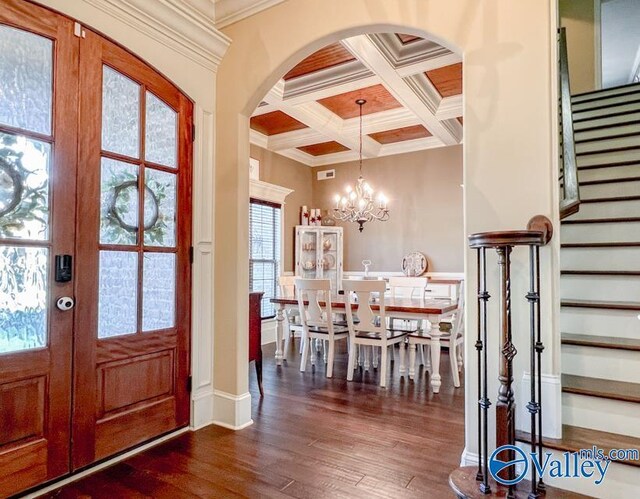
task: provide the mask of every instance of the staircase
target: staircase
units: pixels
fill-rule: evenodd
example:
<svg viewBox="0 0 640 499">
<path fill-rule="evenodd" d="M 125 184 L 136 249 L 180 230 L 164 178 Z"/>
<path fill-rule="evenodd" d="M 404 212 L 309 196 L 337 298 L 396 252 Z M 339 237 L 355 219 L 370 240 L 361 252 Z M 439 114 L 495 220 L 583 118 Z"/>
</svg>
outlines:
<svg viewBox="0 0 640 499">
<path fill-rule="evenodd" d="M 580 199 L 579 212 L 563 220 L 561 228 L 561 342 L 563 439 L 546 441 L 547 448 L 563 451 L 595 446 L 605 449 L 618 448 L 640 448 L 640 84 L 577 95 L 572 98 L 572 105 Z M 617 475 L 637 485 L 640 476 L 640 460 L 612 464 L 618 470 Z"/>
</svg>

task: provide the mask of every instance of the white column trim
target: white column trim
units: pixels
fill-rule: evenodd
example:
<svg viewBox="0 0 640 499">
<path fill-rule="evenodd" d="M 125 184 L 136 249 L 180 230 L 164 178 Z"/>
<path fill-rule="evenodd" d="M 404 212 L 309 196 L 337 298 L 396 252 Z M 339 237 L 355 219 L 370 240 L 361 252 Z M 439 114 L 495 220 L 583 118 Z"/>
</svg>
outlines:
<svg viewBox="0 0 640 499">
<path fill-rule="evenodd" d="M 213 423 L 219 426 L 234 430 L 240 430 L 249 426 L 254 423 L 251 417 L 251 396 L 249 392 L 239 395 L 235 395 L 219 390 L 214 390 L 214 412 Z"/>
</svg>

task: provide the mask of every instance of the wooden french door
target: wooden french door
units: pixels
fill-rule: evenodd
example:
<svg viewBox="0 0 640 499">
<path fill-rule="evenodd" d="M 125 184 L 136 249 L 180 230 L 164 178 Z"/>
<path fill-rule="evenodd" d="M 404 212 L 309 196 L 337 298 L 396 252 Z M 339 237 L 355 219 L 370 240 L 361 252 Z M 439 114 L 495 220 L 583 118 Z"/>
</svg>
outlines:
<svg viewBox="0 0 640 499">
<path fill-rule="evenodd" d="M 77 469 L 189 422 L 189 396 L 187 382 L 189 370 L 191 201 L 192 104 L 176 87 L 133 55 L 97 34 L 87 30 L 80 43 L 80 113 L 77 246 L 77 283 L 78 303 L 75 326 L 73 436 L 73 467 Z"/>
<path fill-rule="evenodd" d="M 64 475 L 188 423 L 190 398 L 188 394 L 190 317 L 191 175 L 192 104 L 176 87 L 129 52 L 69 19 L 24 0 L 2 0 L 0 7 L 0 498 Z"/>
<path fill-rule="evenodd" d="M 73 282 L 56 282 L 54 272 L 55 255 L 74 254 L 77 114 L 78 46 L 73 33 L 73 22 L 36 6 L 19 1 L 7 0 L 0 5 L 0 496 L 5 496 L 63 474 L 69 470 L 73 313 L 56 309 L 57 297 L 74 295 Z"/>
</svg>

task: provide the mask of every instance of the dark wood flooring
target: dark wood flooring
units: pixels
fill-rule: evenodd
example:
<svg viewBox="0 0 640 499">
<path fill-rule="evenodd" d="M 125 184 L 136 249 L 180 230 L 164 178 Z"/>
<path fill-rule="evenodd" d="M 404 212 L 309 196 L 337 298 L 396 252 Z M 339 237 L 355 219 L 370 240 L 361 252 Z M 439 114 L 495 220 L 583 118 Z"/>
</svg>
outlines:
<svg viewBox="0 0 640 499">
<path fill-rule="evenodd" d="M 385 390 L 378 386 L 377 370 L 356 373 L 352 382 L 346 382 L 346 353 L 344 347 L 339 349 L 332 379 L 324 378 L 324 364 L 319 363 L 315 371 L 299 372 L 299 357 L 292 347 L 284 366 L 277 368 L 273 359 L 273 345 L 264 348 L 264 399 L 259 398 L 253 365 L 250 374 L 254 425 L 237 432 L 214 426 L 182 435 L 113 466 L 49 493 L 46 497 L 67 498 L 87 497 L 100 498 L 139 497 L 178 498 L 197 497 L 396 498 L 440 498 L 453 496 L 447 484 L 449 473 L 459 465 L 464 443 L 464 390 L 453 388 L 447 354 L 441 356 L 443 381 L 440 394 L 434 395 L 430 389 L 427 375 L 414 382 L 398 378 L 397 366 L 391 370 L 391 381 Z"/>
</svg>

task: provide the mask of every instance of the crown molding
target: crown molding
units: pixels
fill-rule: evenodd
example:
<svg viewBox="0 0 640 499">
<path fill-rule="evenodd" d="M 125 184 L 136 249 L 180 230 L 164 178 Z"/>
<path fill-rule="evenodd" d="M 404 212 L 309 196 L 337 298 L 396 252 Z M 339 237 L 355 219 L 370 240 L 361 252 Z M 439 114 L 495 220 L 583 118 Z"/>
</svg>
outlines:
<svg viewBox="0 0 640 499">
<path fill-rule="evenodd" d="M 217 29 L 221 29 L 274 6 L 286 0 L 215 0 L 215 24 Z"/>
<path fill-rule="evenodd" d="M 152 2 L 145 0 L 83 0 L 131 27 L 181 54 L 207 69 L 215 72 L 231 41 L 228 37 L 213 27 L 212 11 L 205 0 L 156 0 Z"/>
</svg>

